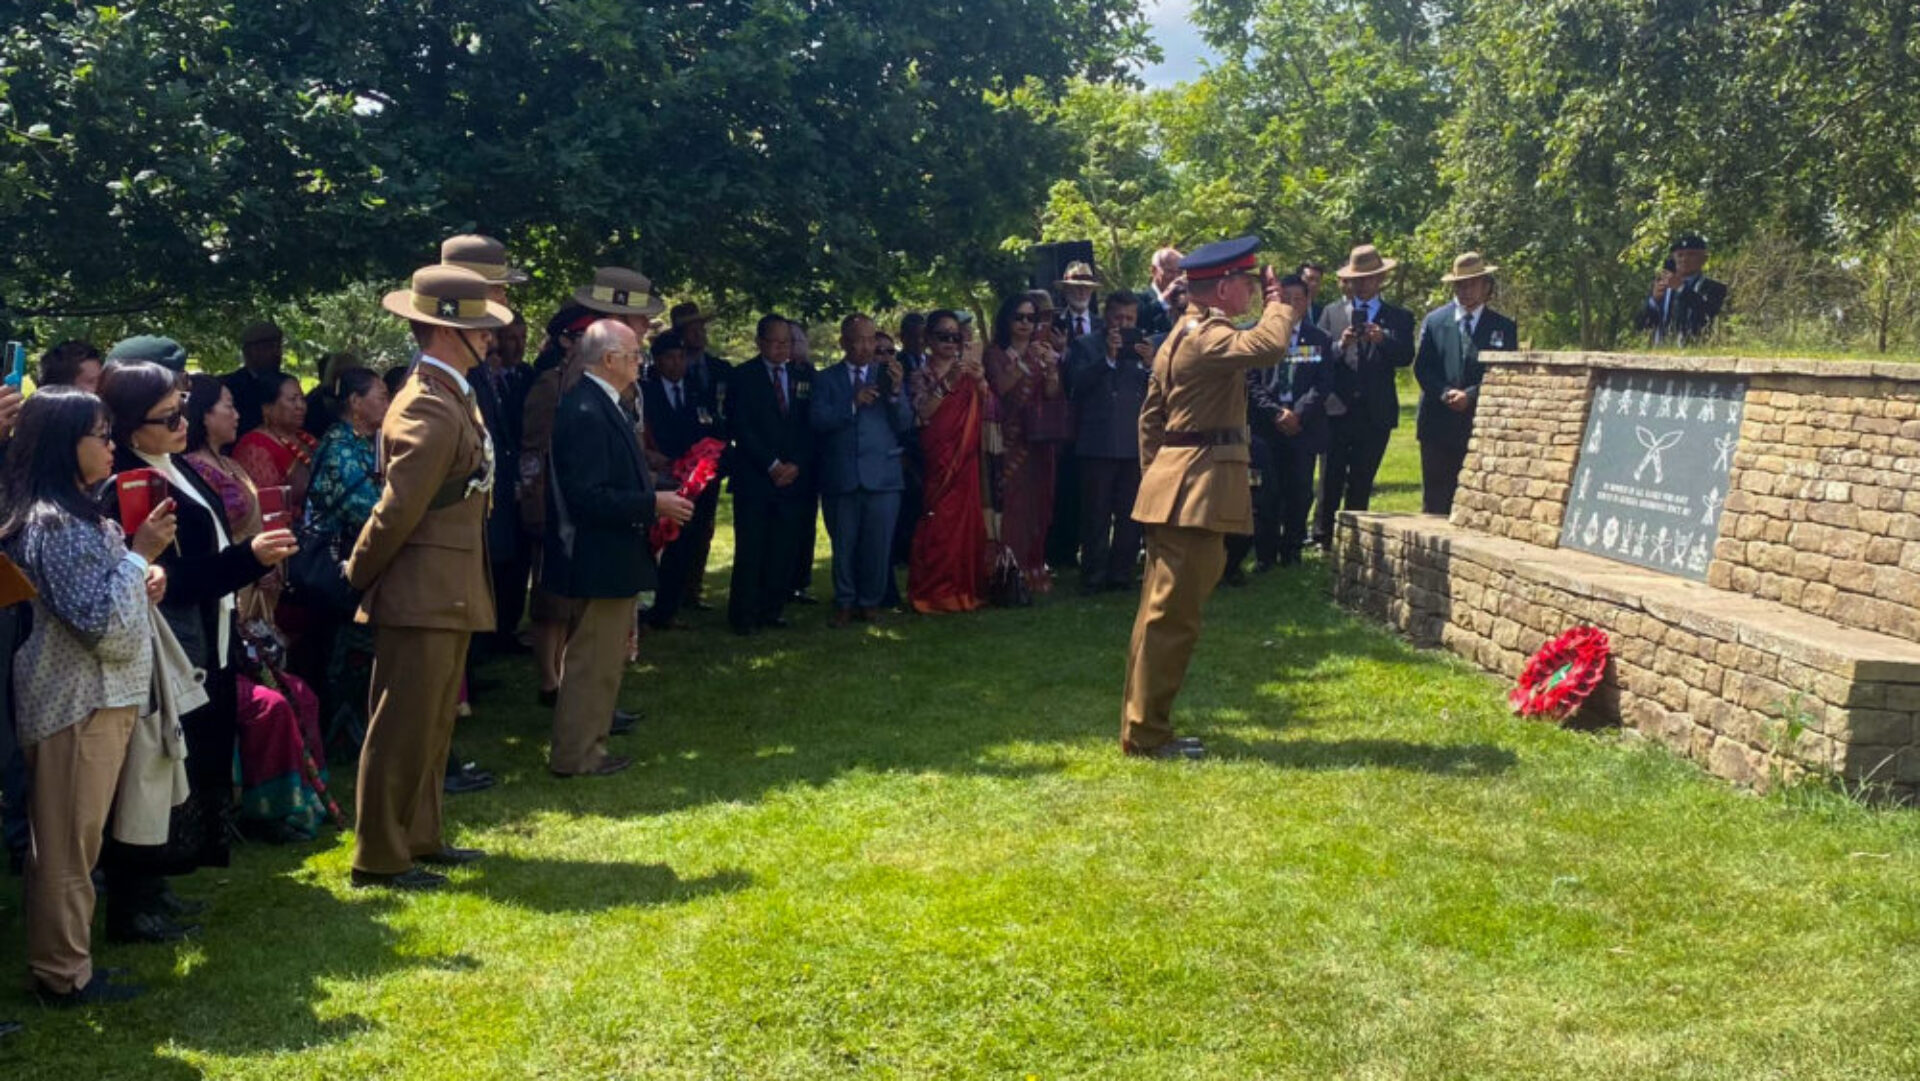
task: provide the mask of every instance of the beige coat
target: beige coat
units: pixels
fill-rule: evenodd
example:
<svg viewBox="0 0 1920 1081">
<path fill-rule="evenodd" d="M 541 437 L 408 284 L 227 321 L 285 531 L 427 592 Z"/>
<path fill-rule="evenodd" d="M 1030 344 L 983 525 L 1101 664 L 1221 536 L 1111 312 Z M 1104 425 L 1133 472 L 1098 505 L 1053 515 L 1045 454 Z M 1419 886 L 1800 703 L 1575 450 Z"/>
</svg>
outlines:
<svg viewBox="0 0 1920 1081">
<path fill-rule="evenodd" d="M 1156 355 L 1140 418 L 1142 476 L 1133 513 L 1134 520 L 1150 525 L 1174 525 L 1226 533 L 1251 534 L 1253 526 L 1247 435 L 1246 371 L 1279 363 L 1291 342 L 1295 320 L 1290 309 L 1277 302 L 1268 302 L 1256 326 L 1241 332 L 1220 310 L 1202 309 L 1178 325 Z M 1166 432 L 1202 432 L 1240 429 L 1241 441 L 1228 445 L 1187 447 L 1166 445 Z"/>
<path fill-rule="evenodd" d="M 444 372 L 426 363 L 417 364 L 390 407 L 381 430 L 383 491 L 346 564 L 350 584 L 365 591 L 356 621 L 384 626 L 461 631 L 491 630 L 496 622 L 485 544 L 485 525 L 491 501 L 486 493 L 465 494 L 468 480 L 488 469 L 484 431 L 477 407 Z"/>
<path fill-rule="evenodd" d="M 151 709 L 139 711 L 115 795 L 112 833 L 115 839 L 128 845 L 159 846 L 167 842 L 172 808 L 187 800 L 190 789 L 185 765 L 187 751 L 180 717 L 210 701 L 204 687 L 205 671 L 194 668 L 157 607 L 149 605 L 153 653 Z"/>
</svg>

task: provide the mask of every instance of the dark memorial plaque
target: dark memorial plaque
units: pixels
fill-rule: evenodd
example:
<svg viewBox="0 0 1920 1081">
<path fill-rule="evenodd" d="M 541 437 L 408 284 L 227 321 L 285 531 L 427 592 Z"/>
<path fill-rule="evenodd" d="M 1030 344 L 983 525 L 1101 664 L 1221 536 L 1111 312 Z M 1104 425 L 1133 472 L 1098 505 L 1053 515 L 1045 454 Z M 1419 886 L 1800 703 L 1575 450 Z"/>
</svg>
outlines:
<svg viewBox="0 0 1920 1081">
<path fill-rule="evenodd" d="M 1561 538 L 1560 545 L 1666 573 L 1703 581 L 1716 543 L 1743 411 L 1746 382 L 1743 378 L 1690 376 L 1653 372 L 1604 372 L 1594 390 Z"/>
</svg>

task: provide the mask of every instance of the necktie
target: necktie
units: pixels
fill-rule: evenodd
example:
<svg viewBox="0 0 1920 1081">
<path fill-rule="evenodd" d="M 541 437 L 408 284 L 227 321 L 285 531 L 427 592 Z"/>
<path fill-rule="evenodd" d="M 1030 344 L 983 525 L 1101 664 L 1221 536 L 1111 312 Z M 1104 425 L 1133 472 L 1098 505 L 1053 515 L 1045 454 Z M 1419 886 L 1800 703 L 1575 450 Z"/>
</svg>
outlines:
<svg viewBox="0 0 1920 1081">
<path fill-rule="evenodd" d="M 1464 328 L 1466 337 L 1471 342 L 1477 321 L 1477 314 L 1470 313 L 1466 318 Z"/>
<path fill-rule="evenodd" d="M 677 413 L 681 411 L 683 407 L 681 388 L 679 384 L 673 384 L 669 387 L 672 410 Z"/>
<path fill-rule="evenodd" d="M 771 376 L 776 394 L 779 411 L 784 416 L 788 411 L 788 401 L 784 377 L 785 371 L 785 365 L 772 365 L 771 370 Z"/>
</svg>

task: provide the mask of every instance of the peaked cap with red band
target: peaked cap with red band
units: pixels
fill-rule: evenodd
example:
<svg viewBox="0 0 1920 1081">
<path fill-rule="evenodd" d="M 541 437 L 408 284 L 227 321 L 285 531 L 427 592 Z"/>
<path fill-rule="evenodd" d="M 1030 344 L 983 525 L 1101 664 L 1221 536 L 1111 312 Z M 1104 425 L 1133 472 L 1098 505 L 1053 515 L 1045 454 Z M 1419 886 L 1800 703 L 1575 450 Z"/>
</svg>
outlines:
<svg viewBox="0 0 1920 1081">
<path fill-rule="evenodd" d="M 1256 253 L 1262 241 L 1256 234 L 1204 245 L 1182 258 L 1179 265 L 1190 281 L 1202 281 L 1224 278 L 1234 274 L 1255 269 L 1258 264 Z"/>
</svg>

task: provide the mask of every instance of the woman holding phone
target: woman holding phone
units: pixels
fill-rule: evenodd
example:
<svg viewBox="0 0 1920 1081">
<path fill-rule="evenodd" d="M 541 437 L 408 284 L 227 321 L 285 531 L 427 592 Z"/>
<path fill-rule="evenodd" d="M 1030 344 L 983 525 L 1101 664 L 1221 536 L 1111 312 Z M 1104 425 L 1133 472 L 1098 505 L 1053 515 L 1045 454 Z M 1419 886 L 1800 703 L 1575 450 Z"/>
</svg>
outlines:
<svg viewBox="0 0 1920 1081">
<path fill-rule="evenodd" d="M 146 704 L 153 672 L 152 626 L 147 605 L 166 588 L 155 561 L 176 539 L 174 502 L 162 499 L 127 542 L 124 531 L 90 496 L 112 475 L 114 442 L 108 414 L 97 397 L 73 387 L 44 388 L 25 403 L 5 465 L 4 507 L 0 507 L 0 542 L 36 589 L 32 632 L 13 658 L 19 736 L 33 779 L 30 815 L 32 841 L 26 889 L 27 958 L 36 991 L 51 1004 L 72 1005 L 128 1000 L 141 992 L 137 986 L 116 983 L 92 965 L 90 927 L 96 897 L 90 873 L 98 856 L 138 710 Z"/>
<path fill-rule="evenodd" d="M 926 467 L 923 517 L 914 535 L 909 566 L 909 601 L 921 613 L 971 611 L 982 606 L 987 574 L 986 504 L 983 494 L 983 435 L 993 402 L 978 348 L 963 350 L 964 339 L 957 314 L 943 309 L 927 317 L 928 360 L 910 379 L 912 401 L 918 421 Z"/>
<path fill-rule="evenodd" d="M 289 557 L 297 546 L 290 530 L 264 530 L 249 540 L 238 540 L 219 494 L 186 463 L 187 430 L 186 397 L 177 388 L 174 372 L 146 361 L 109 365 L 100 389 L 112 418 L 117 470 L 147 469 L 165 478 L 177 509 L 176 540 L 158 557 L 169 583 L 159 609 L 192 663 L 205 671 L 209 703 L 181 718 L 188 746 L 189 800 L 176 809 L 168 842 L 164 849 L 146 849 L 109 842 L 104 862 L 109 884 L 108 937 L 138 941 L 173 941 L 188 931 L 173 921 L 191 907 L 172 897 L 161 876 L 228 864 L 228 825 L 233 816 L 232 767 L 236 738 L 237 593 Z"/>
</svg>

